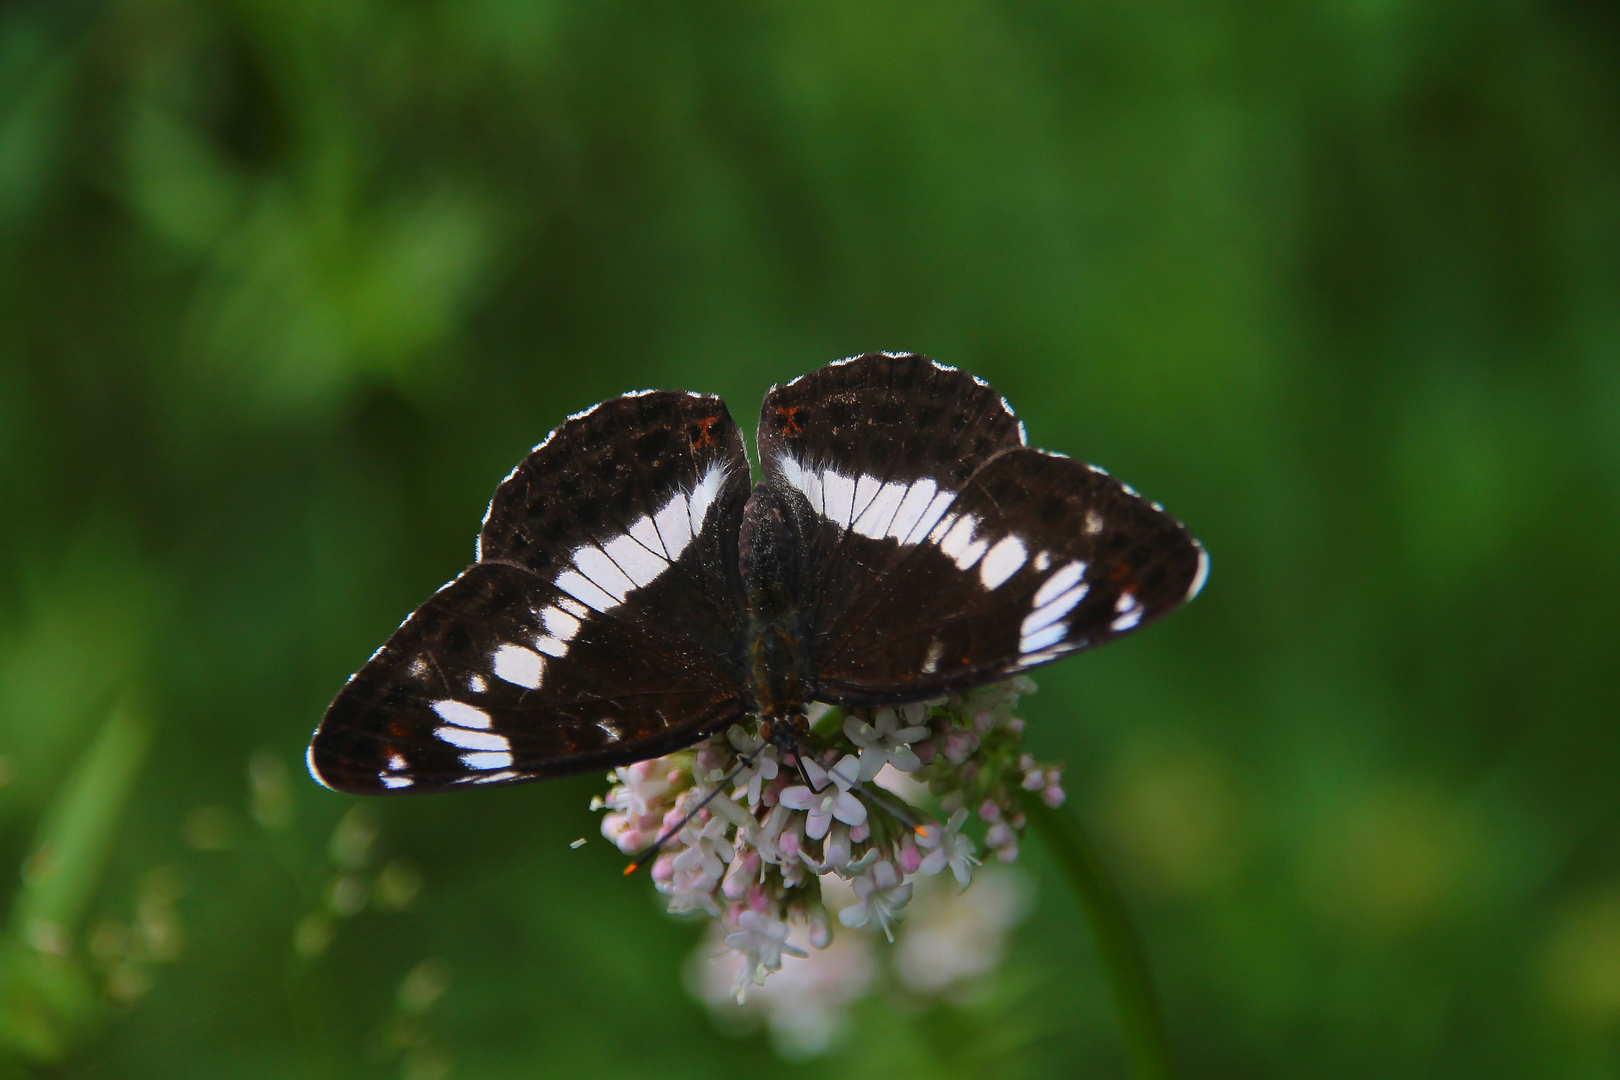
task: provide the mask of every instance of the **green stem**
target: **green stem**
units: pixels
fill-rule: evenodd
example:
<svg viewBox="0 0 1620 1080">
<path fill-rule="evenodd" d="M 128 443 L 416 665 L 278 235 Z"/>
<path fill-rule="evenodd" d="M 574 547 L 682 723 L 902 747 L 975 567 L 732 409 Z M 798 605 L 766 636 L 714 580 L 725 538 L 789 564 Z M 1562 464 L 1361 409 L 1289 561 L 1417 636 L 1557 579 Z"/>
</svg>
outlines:
<svg viewBox="0 0 1620 1080">
<path fill-rule="evenodd" d="M 1174 1075 L 1163 1024 L 1144 953 L 1119 894 L 1109 880 L 1100 858 L 1079 824 L 1068 815 L 1046 806 L 1037 793 L 1025 793 L 1026 814 L 1041 834 L 1052 857 L 1073 888 L 1089 922 L 1102 965 L 1115 1000 L 1128 1056 L 1137 1080 L 1169 1080 Z"/>
</svg>

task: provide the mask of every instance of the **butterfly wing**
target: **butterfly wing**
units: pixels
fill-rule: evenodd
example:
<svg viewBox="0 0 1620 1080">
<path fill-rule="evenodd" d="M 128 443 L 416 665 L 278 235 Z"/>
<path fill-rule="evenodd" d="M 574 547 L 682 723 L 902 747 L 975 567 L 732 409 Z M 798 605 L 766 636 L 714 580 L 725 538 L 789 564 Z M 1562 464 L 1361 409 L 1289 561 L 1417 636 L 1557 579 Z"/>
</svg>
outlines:
<svg viewBox="0 0 1620 1080">
<path fill-rule="evenodd" d="M 497 488 L 479 537 L 478 561 L 414 612 L 336 696 L 313 738 L 308 756 L 312 776 L 332 789 L 367 794 L 421 792 L 468 784 L 510 783 L 600 769 L 667 753 L 724 727 L 743 714 L 742 600 L 736 538 L 750 483 L 740 432 L 716 397 L 661 391 L 615 398 L 571 419 L 549 436 Z"/>
<path fill-rule="evenodd" d="M 1002 399 L 977 379 L 918 357 L 860 357 L 773 390 L 764 404 L 760 440 L 765 474 L 801 537 L 807 636 L 816 699 L 850 705 L 899 704 L 1005 677 L 1132 631 L 1184 602 L 1200 587 L 1208 563 L 1201 548 L 1178 522 L 1099 469 L 1023 446 L 1021 429 Z"/>
</svg>

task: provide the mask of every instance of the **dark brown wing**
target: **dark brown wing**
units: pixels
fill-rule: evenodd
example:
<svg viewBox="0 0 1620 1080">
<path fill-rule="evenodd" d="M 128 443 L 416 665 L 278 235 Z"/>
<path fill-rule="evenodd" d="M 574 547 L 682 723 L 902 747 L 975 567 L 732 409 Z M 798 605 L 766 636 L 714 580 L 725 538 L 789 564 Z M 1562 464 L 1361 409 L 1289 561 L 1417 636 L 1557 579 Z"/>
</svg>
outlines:
<svg viewBox="0 0 1620 1080">
<path fill-rule="evenodd" d="M 914 701 L 1000 678 L 1131 631 L 1184 601 L 1201 583 L 1206 560 L 1196 541 L 1174 519 L 1101 471 L 1024 446 L 1023 430 L 1004 400 L 982 380 L 915 355 L 872 354 L 835 364 L 771 391 L 763 404 L 759 439 L 763 468 L 797 533 L 802 559 L 800 590 L 814 697 L 853 706 Z"/>
<path fill-rule="evenodd" d="M 498 784 L 571 774 L 641 760 L 692 743 L 744 714 L 741 592 L 736 539 L 750 478 L 739 432 L 719 398 L 674 392 L 650 392 L 613 399 L 569 420 L 531 452 L 495 492 L 479 540 L 478 562 L 421 605 L 337 695 L 312 740 L 308 759 L 314 778 L 339 791 L 378 794 L 437 790 L 469 783 Z"/>
</svg>

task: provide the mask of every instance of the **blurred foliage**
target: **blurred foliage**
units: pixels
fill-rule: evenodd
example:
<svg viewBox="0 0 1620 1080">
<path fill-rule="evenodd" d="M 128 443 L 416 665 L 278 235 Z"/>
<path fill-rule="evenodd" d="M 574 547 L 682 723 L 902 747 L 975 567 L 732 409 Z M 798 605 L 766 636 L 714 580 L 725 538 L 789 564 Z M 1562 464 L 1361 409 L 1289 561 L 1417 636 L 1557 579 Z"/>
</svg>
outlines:
<svg viewBox="0 0 1620 1080">
<path fill-rule="evenodd" d="M 7 1075 L 308 1076 L 1122 1075 L 1113 1016 L 1075 907 L 1050 880 L 1008 963 L 995 1010 L 912 1013 L 869 1002 L 846 1049 L 821 1063 L 773 1063 L 762 1036 L 734 1043 L 681 990 L 680 966 L 697 930 L 668 920 L 594 836 L 593 779 L 362 806 L 306 782 L 299 755 L 329 696 L 414 605 L 464 565 L 493 484 L 567 412 L 648 384 L 723 392 L 746 427 L 766 384 L 867 348 L 919 349 L 987 377 L 1019 407 L 1035 442 L 1104 464 L 1184 517 L 1214 554 L 1212 585 L 1194 606 L 1139 638 L 1049 669 L 1028 709 L 1036 750 L 1070 760 L 1069 791 L 1108 839 L 1155 962 L 1178 1054 L 1189 1076 L 1620 1076 L 1620 696 L 1613 615 L 1620 603 L 1620 19 L 1593 1 L 1317 0 L 1306 2 L 565 3 L 560 0 L 26 0 L 0 7 L 0 859 L 17 870 L 0 956 L 0 1071 Z"/>
</svg>

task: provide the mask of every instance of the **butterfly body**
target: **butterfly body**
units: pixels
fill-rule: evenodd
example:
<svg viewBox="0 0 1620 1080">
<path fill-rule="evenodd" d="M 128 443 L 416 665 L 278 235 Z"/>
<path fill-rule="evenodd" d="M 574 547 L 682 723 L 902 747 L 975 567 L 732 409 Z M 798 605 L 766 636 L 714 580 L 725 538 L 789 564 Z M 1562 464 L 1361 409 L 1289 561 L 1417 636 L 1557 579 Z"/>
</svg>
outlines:
<svg viewBox="0 0 1620 1080">
<path fill-rule="evenodd" d="M 809 701 L 870 707 L 916 702 L 1009 676 L 1133 631 L 1188 600 L 1203 583 L 1208 558 L 1179 522 L 1100 470 L 1026 445 L 1022 426 L 999 394 L 972 376 L 912 354 L 866 354 L 771 388 L 761 409 L 758 442 L 763 478 L 753 485 L 739 430 L 719 398 L 667 390 L 625 395 L 571 418 L 530 453 L 497 488 L 479 535 L 477 561 L 414 612 L 335 697 L 310 745 L 310 772 L 322 784 L 351 793 L 391 794 L 523 781 L 590 771 L 670 753 L 753 714 L 784 738 L 801 728 Z"/>
</svg>

